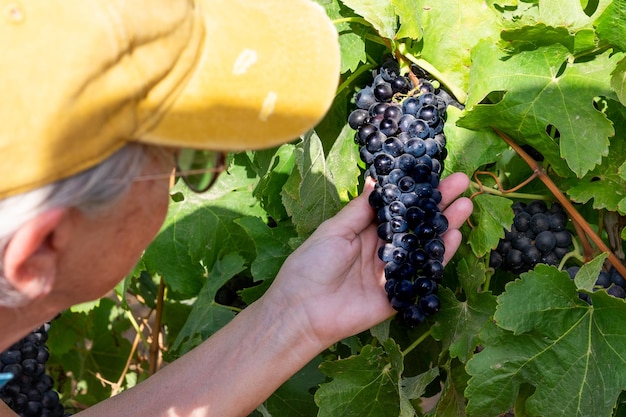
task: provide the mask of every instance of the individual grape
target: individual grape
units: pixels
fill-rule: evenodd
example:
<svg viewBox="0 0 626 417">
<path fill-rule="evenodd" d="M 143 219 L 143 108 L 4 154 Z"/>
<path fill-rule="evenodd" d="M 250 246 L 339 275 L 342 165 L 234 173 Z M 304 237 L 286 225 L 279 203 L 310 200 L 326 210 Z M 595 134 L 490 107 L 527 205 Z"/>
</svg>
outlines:
<svg viewBox="0 0 626 417">
<path fill-rule="evenodd" d="M 372 105 L 376 103 L 376 98 L 374 95 L 374 91 L 372 87 L 366 87 L 358 92 L 355 97 L 355 102 L 358 108 L 363 109 L 369 109 Z"/>
<path fill-rule="evenodd" d="M 385 102 L 390 101 L 393 95 L 393 90 L 390 84 L 388 83 L 382 83 L 373 88 L 375 98 L 380 101 Z"/>
<path fill-rule="evenodd" d="M 378 128 L 373 124 L 366 122 L 359 127 L 356 134 L 355 138 L 355 142 L 360 145 L 365 144 L 367 138 L 378 131 Z"/>
<path fill-rule="evenodd" d="M 538 234 L 542 232 L 550 229 L 550 222 L 549 218 L 546 214 L 542 213 L 537 213 L 532 215 L 530 219 L 530 227 L 534 234 Z"/>
<path fill-rule="evenodd" d="M 524 211 L 523 211 L 516 215 L 514 219 L 514 223 L 513 223 L 517 231 L 521 232 L 525 232 L 529 230 L 530 226 L 530 220 L 532 216 L 528 213 Z"/>
<path fill-rule="evenodd" d="M 419 299 L 419 306 L 423 312 L 427 315 L 432 315 L 438 312 L 440 308 L 440 301 L 434 294 L 430 294 L 423 297 Z"/>
<path fill-rule="evenodd" d="M 363 125 L 363 124 L 367 119 L 369 115 L 368 111 L 361 109 L 356 109 L 349 115 L 348 119 L 348 123 L 352 129 L 356 130 Z"/>
<path fill-rule="evenodd" d="M 396 133 L 399 127 L 397 121 L 390 119 L 386 118 L 388 119 L 382 119 L 379 126 L 380 132 L 385 135 L 390 136 Z"/>
<path fill-rule="evenodd" d="M 556 241 L 556 246 L 561 247 L 569 247 L 572 243 L 572 237 L 571 233 L 567 230 L 563 230 L 555 233 L 554 234 Z"/>
<path fill-rule="evenodd" d="M 368 136 L 365 140 L 365 147 L 368 151 L 372 153 L 376 153 L 382 151 L 384 142 L 387 140 L 387 137 L 379 131 L 376 131 Z"/>
<path fill-rule="evenodd" d="M 379 175 L 384 175 L 389 173 L 393 169 L 394 163 L 394 159 L 389 154 L 381 153 L 375 157 L 373 164 L 376 170 Z"/>
<path fill-rule="evenodd" d="M 556 245 L 556 238 L 554 233 L 548 230 L 539 233 L 536 237 L 535 241 L 535 245 L 540 251 L 544 253 L 552 251 Z"/>
<path fill-rule="evenodd" d="M 414 285 L 416 294 L 419 296 L 425 296 L 431 294 L 436 293 L 437 289 L 437 284 L 434 280 L 422 277 L 416 279 Z"/>
<path fill-rule="evenodd" d="M 452 101 L 447 93 L 444 98 L 438 97 L 441 91 L 426 79 L 420 79 L 418 85 L 412 86 L 408 78 L 400 75 L 400 66 L 391 60 L 372 72 L 373 82 L 355 94 L 356 109 L 348 115 L 348 125 L 356 130 L 355 141 L 358 145 L 361 158 L 366 165 L 366 173 L 376 181 L 375 188 L 368 200 L 376 212 L 377 234 L 385 243 L 378 249 L 378 257 L 385 263 L 386 291 L 392 307 L 398 311 L 397 317 L 412 326 L 421 323 L 440 308 L 436 293 L 444 272 L 443 261 L 445 249 L 441 236 L 448 228 L 448 222 L 438 206 L 442 199 L 441 192 L 437 189 L 443 169 L 443 162 L 447 155 L 445 135 L 443 131 L 447 103 Z"/>
</svg>

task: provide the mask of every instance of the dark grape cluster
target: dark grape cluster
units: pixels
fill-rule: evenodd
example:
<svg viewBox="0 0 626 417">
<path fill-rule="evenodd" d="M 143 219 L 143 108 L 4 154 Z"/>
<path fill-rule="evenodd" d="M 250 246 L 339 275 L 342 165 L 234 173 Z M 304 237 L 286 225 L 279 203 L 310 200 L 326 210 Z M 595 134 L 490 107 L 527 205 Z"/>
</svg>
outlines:
<svg viewBox="0 0 626 417">
<path fill-rule="evenodd" d="M 378 257 L 385 262 L 386 291 L 391 304 L 399 313 L 398 317 L 413 327 L 440 309 L 440 302 L 437 296 L 438 285 L 443 275 L 444 243 L 440 236 L 448 229 L 448 222 L 438 207 L 442 197 L 438 187 L 444 160 L 447 154 L 444 129 L 446 107 L 450 102 L 450 96 L 423 77 L 415 87 L 409 79 L 401 74 L 398 62 L 388 61 L 373 73 L 373 83 L 359 91 L 355 96 L 356 108 L 348 117 L 348 124 L 356 130 L 355 141 L 359 146 L 361 159 L 365 162 L 368 175 L 376 181 L 375 189 L 370 196 L 370 204 L 377 212 L 378 234 L 386 243 L 379 248 Z"/>
<path fill-rule="evenodd" d="M 572 234 L 566 227 L 568 223 L 568 216 L 560 204 L 555 202 L 549 207 L 543 200 L 533 200 L 527 204 L 522 202 L 513 203 L 514 221 L 509 232 L 505 230 L 505 237 L 501 239 L 496 249 L 491 252 L 490 259 L 490 266 L 496 269 L 506 270 L 518 274 L 532 269 L 539 263 L 558 266 L 563 257 L 572 249 Z"/>
<path fill-rule="evenodd" d="M 626 280 L 612 265 L 608 271 L 603 270 L 599 274 L 594 287 L 593 291 L 604 290 L 609 294 L 617 298 L 626 299 Z M 571 266 L 566 269 L 571 279 L 574 279 L 580 268 L 579 266 Z M 590 304 L 591 304 L 591 300 L 588 294 L 582 292 L 578 294 L 580 298 Z"/>
<path fill-rule="evenodd" d="M 6 403 L 11 409 L 21 417 L 61 417 L 65 415 L 64 408 L 60 402 L 58 394 L 53 388 L 53 379 L 46 372 L 45 365 L 49 357 L 49 352 L 46 344 L 48 337 L 48 330 L 51 323 L 46 323 L 30 333 L 25 337 L 0 354 L 0 372 L 13 374 L 13 378 L 0 389 L 0 399 Z"/>
</svg>

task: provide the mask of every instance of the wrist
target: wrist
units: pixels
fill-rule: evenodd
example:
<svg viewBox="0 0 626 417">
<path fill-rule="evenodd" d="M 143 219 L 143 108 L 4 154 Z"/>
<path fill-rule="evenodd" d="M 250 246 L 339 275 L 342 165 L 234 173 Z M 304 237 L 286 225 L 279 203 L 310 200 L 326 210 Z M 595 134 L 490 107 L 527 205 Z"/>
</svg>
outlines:
<svg viewBox="0 0 626 417">
<path fill-rule="evenodd" d="M 288 354 L 293 354 L 306 363 L 333 343 L 321 340 L 312 325 L 305 303 L 292 297 L 282 294 L 274 288 L 270 288 L 255 304 L 260 314 L 264 316 L 264 321 L 272 333 L 278 345 L 284 347 Z"/>
</svg>

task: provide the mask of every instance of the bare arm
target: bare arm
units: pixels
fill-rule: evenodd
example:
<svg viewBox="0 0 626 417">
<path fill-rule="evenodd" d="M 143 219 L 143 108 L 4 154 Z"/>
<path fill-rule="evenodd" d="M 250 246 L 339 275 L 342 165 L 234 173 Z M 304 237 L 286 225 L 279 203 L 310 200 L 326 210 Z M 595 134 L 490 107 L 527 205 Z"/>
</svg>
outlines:
<svg viewBox="0 0 626 417">
<path fill-rule="evenodd" d="M 227 417 L 248 415 L 284 382 L 332 343 L 367 329 L 393 315 L 384 290 L 383 264 L 376 256 L 380 243 L 373 220 L 374 215 L 367 200 L 368 191 L 353 201 L 336 216 L 321 225 L 315 233 L 287 259 L 272 286 L 262 298 L 242 311 L 226 326 L 202 344 L 136 387 L 78 414 L 85 417 L 124 415 L 157 417 L 208 416 Z M 447 249 L 447 260 L 456 250 L 462 239 L 458 230 L 473 208 L 469 199 L 455 199 L 468 185 L 467 176 L 455 174 L 441 182 L 445 212 L 451 227 L 443 236 Z M 0 409 L 0 417 L 15 416 Z"/>
</svg>

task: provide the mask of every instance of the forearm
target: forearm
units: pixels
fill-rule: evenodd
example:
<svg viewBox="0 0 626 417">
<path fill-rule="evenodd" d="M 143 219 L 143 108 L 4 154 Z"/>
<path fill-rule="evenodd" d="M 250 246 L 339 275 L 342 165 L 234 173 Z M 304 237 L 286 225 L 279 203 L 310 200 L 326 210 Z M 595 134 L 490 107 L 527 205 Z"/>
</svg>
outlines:
<svg viewBox="0 0 626 417">
<path fill-rule="evenodd" d="M 288 311 L 270 304 L 267 300 L 262 299 L 244 310 L 230 323 L 202 344 L 136 387 L 80 413 L 81 416 L 108 416 L 115 415 L 159 417 L 164 416 L 216 416 L 220 417 L 246 416 L 275 391 L 280 385 L 317 355 L 323 348 L 314 341 L 303 337 L 293 310 Z"/>
</svg>

